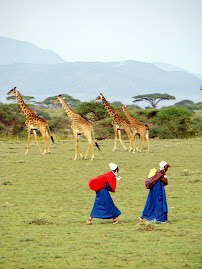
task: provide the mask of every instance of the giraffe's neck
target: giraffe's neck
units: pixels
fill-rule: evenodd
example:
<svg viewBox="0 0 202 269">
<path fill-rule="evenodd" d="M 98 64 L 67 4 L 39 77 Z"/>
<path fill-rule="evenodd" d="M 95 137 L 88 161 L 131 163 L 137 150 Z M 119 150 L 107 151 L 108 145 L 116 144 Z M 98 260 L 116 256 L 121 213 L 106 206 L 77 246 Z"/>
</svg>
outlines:
<svg viewBox="0 0 202 269">
<path fill-rule="evenodd" d="M 19 92 L 18 90 L 17 92 L 17 96 L 18 102 L 22 111 L 25 116 L 27 116 L 27 112 L 29 111 L 33 111 L 31 109 L 27 107 L 27 106 L 24 102 L 20 93 Z"/>
<path fill-rule="evenodd" d="M 126 116 L 128 119 L 128 120 L 132 120 L 134 123 L 138 123 L 140 121 L 138 119 L 131 115 L 126 107 L 124 107 L 124 112 Z"/>
<path fill-rule="evenodd" d="M 76 118 L 78 118 L 78 115 L 80 118 L 80 115 L 71 109 L 64 99 L 60 99 L 60 103 L 61 103 L 66 113 L 72 121 L 73 120 Z"/>
<path fill-rule="evenodd" d="M 115 116 L 117 112 L 111 107 L 103 95 L 102 97 L 102 101 L 105 107 L 105 108 L 111 117 L 114 118 L 114 116 Z"/>
</svg>

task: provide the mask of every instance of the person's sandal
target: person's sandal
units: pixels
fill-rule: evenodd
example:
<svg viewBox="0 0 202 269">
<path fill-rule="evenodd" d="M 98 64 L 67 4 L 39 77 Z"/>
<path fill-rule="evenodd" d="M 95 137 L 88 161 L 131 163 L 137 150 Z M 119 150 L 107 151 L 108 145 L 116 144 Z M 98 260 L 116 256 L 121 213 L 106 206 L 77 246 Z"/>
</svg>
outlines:
<svg viewBox="0 0 202 269">
<path fill-rule="evenodd" d="M 162 224 L 167 224 L 167 222 L 165 221 L 163 222 L 160 223 Z"/>
<path fill-rule="evenodd" d="M 118 224 L 118 221 L 117 220 L 112 223 L 114 224 Z"/>
<path fill-rule="evenodd" d="M 91 225 L 94 224 L 90 221 L 87 221 L 86 223 L 87 225 Z"/>
<path fill-rule="evenodd" d="M 138 219 L 139 222 L 142 222 L 143 220 L 140 216 Z"/>
</svg>

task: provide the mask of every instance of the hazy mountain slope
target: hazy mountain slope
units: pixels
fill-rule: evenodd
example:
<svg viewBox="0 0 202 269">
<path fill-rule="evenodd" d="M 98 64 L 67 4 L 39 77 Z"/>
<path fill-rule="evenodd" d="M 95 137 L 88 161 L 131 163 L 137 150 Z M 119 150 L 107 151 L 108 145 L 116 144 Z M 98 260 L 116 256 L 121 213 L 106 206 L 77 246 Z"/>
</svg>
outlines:
<svg viewBox="0 0 202 269">
<path fill-rule="evenodd" d="M 161 62 L 154 62 L 152 63 L 161 69 L 167 71 L 183 71 L 188 72 L 188 71 L 182 68 L 178 67 L 174 65 L 169 64 Z"/>
<path fill-rule="evenodd" d="M 202 80 L 202 74 L 197 74 L 196 76 Z"/>
<path fill-rule="evenodd" d="M 38 47 L 31 43 L 4 37 L 0 37 L 0 64 L 5 64 L 24 63 L 45 64 L 52 64 L 63 63 L 64 61 L 61 57 L 54 52 L 50 50 L 44 50 Z"/>
<path fill-rule="evenodd" d="M 132 103 L 132 96 L 156 92 L 163 93 L 167 93 L 176 96 L 177 100 L 175 102 L 185 99 L 188 99 L 197 102 L 201 100 L 201 96 L 200 87 L 202 83 L 201 79 L 189 73 L 181 71 L 165 71 L 158 68 L 152 64 L 134 61 L 104 63 L 96 62 L 78 62 L 46 65 L 32 64 L 24 64 L 0 65 L 0 101 L 4 101 L 8 91 L 15 86 L 25 95 L 29 95 L 34 96 L 37 100 L 42 100 L 49 96 L 65 93 L 69 94 L 81 100 L 88 100 L 95 99 L 100 92 L 103 92 L 108 100 L 121 100 L 125 103 Z M 167 102 L 168 106 L 172 102 Z"/>
</svg>

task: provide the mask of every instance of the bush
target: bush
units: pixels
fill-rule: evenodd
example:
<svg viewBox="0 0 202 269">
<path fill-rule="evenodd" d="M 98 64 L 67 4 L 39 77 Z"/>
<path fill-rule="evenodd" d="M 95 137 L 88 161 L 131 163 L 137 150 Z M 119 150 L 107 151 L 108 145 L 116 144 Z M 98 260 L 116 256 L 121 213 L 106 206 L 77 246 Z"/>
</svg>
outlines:
<svg viewBox="0 0 202 269">
<path fill-rule="evenodd" d="M 97 122 L 94 126 L 95 138 L 98 139 L 105 139 L 110 138 L 114 136 L 114 132 L 113 128 L 111 124 L 111 118 L 105 118 L 107 119 L 103 119 Z"/>
<path fill-rule="evenodd" d="M 98 102 L 93 101 L 89 102 L 83 102 L 76 108 L 76 112 L 85 117 L 87 116 L 87 114 L 91 113 L 91 118 L 93 121 L 97 121 L 104 118 L 109 117 L 109 115 L 101 102 Z"/>
<path fill-rule="evenodd" d="M 24 127 L 24 121 L 25 118 L 21 111 L 17 105 L 14 105 L 0 104 L 0 135 L 18 135 Z"/>
<path fill-rule="evenodd" d="M 202 136 L 202 116 L 198 115 L 200 116 L 195 117 L 192 122 L 193 122 L 193 128 L 192 128 L 195 135 L 198 136 Z"/>
<path fill-rule="evenodd" d="M 160 126 L 152 126 L 149 130 L 149 134 L 150 138 L 154 138 L 157 137 L 161 139 L 169 139 L 173 138 L 173 134 L 172 133 L 166 125 L 166 127 Z"/>
<path fill-rule="evenodd" d="M 164 133 L 167 132 L 168 136 L 164 138 L 187 138 L 193 135 L 192 128 L 192 121 L 191 119 L 193 115 L 193 112 L 186 109 L 187 108 L 181 107 L 177 107 L 171 106 L 171 107 L 160 109 L 157 114 L 153 122 L 159 126 L 161 130 L 165 129 Z"/>
<path fill-rule="evenodd" d="M 156 116 L 159 110 L 157 109 L 139 109 L 141 110 L 132 111 L 134 112 L 129 111 L 131 114 L 132 115 L 136 118 L 141 122 L 148 125 L 153 124 L 153 120 Z"/>
<path fill-rule="evenodd" d="M 41 111 L 37 112 L 37 115 L 47 120 L 51 120 L 51 117 L 49 113 L 45 111 Z"/>
</svg>

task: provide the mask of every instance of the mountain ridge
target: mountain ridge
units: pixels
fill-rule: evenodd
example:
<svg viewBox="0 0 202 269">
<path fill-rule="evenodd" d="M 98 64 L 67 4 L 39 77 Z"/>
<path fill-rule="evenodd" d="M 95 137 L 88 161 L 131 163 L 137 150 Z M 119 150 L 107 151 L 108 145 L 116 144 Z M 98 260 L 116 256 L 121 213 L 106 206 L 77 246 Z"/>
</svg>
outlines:
<svg viewBox="0 0 202 269">
<path fill-rule="evenodd" d="M 35 45 L 29 42 L 23 41 L 18 40 L 5 37 L 0 37 L 0 64 L 5 64 L 26 63 L 47 64 L 55 64 L 64 62 L 64 60 L 57 54 L 51 50 L 47 50 L 42 49 Z"/>
<path fill-rule="evenodd" d="M 171 105 L 182 100 L 187 99 L 196 102 L 201 100 L 201 95 L 200 88 L 202 83 L 202 79 L 196 75 L 182 70 L 167 71 L 162 69 L 154 64 L 131 60 L 127 61 L 107 62 L 84 62 L 80 61 L 74 62 L 61 62 L 53 63 L 53 58 L 51 64 L 46 63 L 43 57 L 41 57 L 39 52 L 40 63 L 14 63 L 0 64 L 0 101 L 5 103 L 7 91 L 16 86 L 23 95 L 31 95 L 38 101 L 42 101 L 46 98 L 52 96 L 62 93 L 67 94 L 82 101 L 87 101 L 94 100 L 101 91 L 108 101 L 121 101 L 126 104 L 132 104 L 132 97 L 140 94 L 161 93 L 167 93 L 176 97 L 176 102 L 168 101 L 162 102 L 162 105 Z M 6 48 L 2 48 L 0 44 L 0 56 Z M 139 105 L 143 104 L 140 101 Z"/>
</svg>

